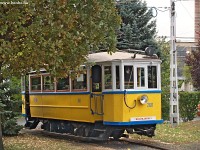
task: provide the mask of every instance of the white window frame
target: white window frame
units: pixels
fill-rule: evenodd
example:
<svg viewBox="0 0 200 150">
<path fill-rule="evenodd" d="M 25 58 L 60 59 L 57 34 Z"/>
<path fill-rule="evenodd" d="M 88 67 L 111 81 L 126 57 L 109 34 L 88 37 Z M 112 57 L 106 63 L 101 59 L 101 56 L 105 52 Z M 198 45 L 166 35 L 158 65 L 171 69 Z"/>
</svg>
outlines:
<svg viewBox="0 0 200 150">
<path fill-rule="evenodd" d="M 148 64 L 142 64 L 138 65 L 140 64 L 135 64 L 134 67 L 134 78 L 135 76 L 134 81 L 134 89 L 148 89 L 148 77 L 147 68 Z M 144 68 L 144 72 L 145 78 L 144 82 L 145 86 L 143 87 L 138 87 L 137 84 L 137 68 Z"/>
</svg>

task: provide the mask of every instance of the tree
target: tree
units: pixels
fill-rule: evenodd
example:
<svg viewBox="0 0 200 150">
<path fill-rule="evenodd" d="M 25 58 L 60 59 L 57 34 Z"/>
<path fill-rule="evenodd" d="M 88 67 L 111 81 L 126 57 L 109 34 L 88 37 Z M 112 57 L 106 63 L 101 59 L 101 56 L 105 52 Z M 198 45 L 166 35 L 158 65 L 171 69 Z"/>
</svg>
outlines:
<svg viewBox="0 0 200 150">
<path fill-rule="evenodd" d="M 18 116 L 21 114 L 21 109 L 20 104 L 21 106 L 20 96 L 21 98 L 20 89 L 20 80 L 14 77 L 13 77 L 9 79 L 4 79 L 4 83 L 0 83 L 0 100 L 4 106 L 3 108 L 3 112 L 1 109 L 2 115 L 1 113 L 2 119 L 2 127 L 3 135 L 17 135 L 22 126 L 17 125 L 16 121 Z"/>
<path fill-rule="evenodd" d="M 192 79 L 193 86 L 198 90 L 200 90 L 200 79 L 199 81 L 200 73 L 200 60 L 199 62 L 200 56 L 200 29 L 199 27 L 199 31 L 196 31 L 197 36 L 198 35 L 197 37 L 199 37 L 198 40 L 197 49 L 190 52 L 186 57 L 186 63 L 188 66 L 188 71 L 190 71 L 191 77 L 188 77 Z M 200 26 L 200 24 L 198 25 Z"/>
<path fill-rule="evenodd" d="M 169 108 L 170 90 L 170 50 L 169 43 L 167 43 L 166 44 L 165 39 L 162 40 L 158 42 L 158 46 L 160 50 L 161 55 L 160 57 L 162 61 L 161 68 L 161 82 L 162 88 L 161 86 L 162 92 L 161 98 L 162 100 L 162 116 L 164 120 L 169 120 Z"/>
<path fill-rule="evenodd" d="M 187 70 L 190 71 L 191 76 L 192 77 L 188 76 L 188 79 L 192 80 L 193 86 L 198 90 L 200 90 L 200 79 L 199 81 L 200 73 L 200 60 L 199 62 L 200 54 L 200 39 L 198 42 L 198 48 L 195 50 L 190 52 L 186 57 L 186 63 L 188 66 L 187 65 Z"/>
<path fill-rule="evenodd" d="M 116 46 L 116 38 L 115 31 L 119 28 L 120 18 L 117 13 L 113 0 L 97 1 L 98 0 L 88 1 L 73 0 L 69 1 L 65 0 L 54 0 L 50 1 L 46 0 L 31 0 L 25 5 L 1 5 L 0 14 L 0 24 L 1 28 L 0 35 L 0 67 L 2 72 L 7 75 L 30 71 L 30 68 L 37 70 L 41 68 L 45 68 L 52 73 L 59 73 L 63 74 L 72 69 L 74 69 L 85 61 L 89 51 L 101 48 L 108 50 L 108 52 L 114 51 Z"/>
<path fill-rule="evenodd" d="M 44 68 L 48 71 L 56 76 L 65 76 L 71 69 L 76 70 L 80 64 L 84 63 L 90 50 L 97 50 L 101 48 L 105 49 L 109 52 L 114 51 L 116 46 L 116 37 L 115 32 L 118 28 L 120 23 L 120 18 L 117 13 L 113 0 L 106 0 L 102 1 L 98 0 L 89 1 L 83 0 L 30 0 L 26 5 L 24 1 L 17 5 L 10 4 L 0 5 L 0 28 L 1 26 L 0 35 L 0 83 L 2 83 L 4 77 L 25 73 L 31 70 L 39 70 L 40 68 Z M 3 149 L 2 143 L 2 139 L 0 136 L 0 149 Z"/>
<path fill-rule="evenodd" d="M 146 3 L 147 2 L 143 2 L 140 0 L 135 0 L 129 1 L 120 0 L 118 3 L 117 7 L 120 15 L 121 15 L 122 19 L 122 25 L 120 30 L 118 34 L 118 39 L 117 48 L 120 49 L 126 49 L 130 48 L 135 49 L 142 49 L 144 50 L 148 45 L 154 46 L 156 43 L 155 39 L 156 33 L 156 24 L 155 19 L 153 19 L 152 9 L 148 9 Z"/>
</svg>

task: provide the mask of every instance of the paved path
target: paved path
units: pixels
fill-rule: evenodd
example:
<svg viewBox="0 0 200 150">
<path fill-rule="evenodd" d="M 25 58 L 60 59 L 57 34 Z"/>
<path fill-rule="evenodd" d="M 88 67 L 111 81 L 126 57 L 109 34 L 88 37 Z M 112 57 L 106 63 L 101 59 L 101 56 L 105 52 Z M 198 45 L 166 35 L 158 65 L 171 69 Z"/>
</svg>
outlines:
<svg viewBox="0 0 200 150">
<path fill-rule="evenodd" d="M 17 124 L 19 125 L 23 125 L 24 127 L 25 123 L 25 118 L 23 117 L 21 117 L 17 119 Z"/>
</svg>

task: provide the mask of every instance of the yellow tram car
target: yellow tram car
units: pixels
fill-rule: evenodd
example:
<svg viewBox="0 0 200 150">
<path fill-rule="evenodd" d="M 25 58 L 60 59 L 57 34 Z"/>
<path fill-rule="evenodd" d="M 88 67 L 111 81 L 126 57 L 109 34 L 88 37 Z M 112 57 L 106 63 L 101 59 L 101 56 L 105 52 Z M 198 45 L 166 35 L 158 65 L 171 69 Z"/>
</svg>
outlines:
<svg viewBox="0 0 200 150">
<path fill-rule="evenodd" d="M 23 103 L 22 108 L 22 113 L 26 119 L 26 127 L 35 128 L 39 122 L 43 123 L 42 128 L 47 131 L 52 132 L 65 133 L 69 133 L 74 136 L 82 137 L 95 140 L 106 140 L 110 137 L 117 139 L 124 135 L 124 132 L 130 133 L 135 133 L 148 136 L 154 136 L 154 132 L 157 124 L 164 122 L 161 118 L 161 94 L 160 67 L 161 61 L 154 55 L 150 56 L 122 51 L 117 51 L 111 55 L 106 52 L 93 53 L 88 55 L 88 63 L 81 66 L 83 71 L 75 78 L 71 78 L 70 75 L 65 78 L 55 79 L 47 72 L 43 70 L 39 73 L 31 72 L 23 78 L 22 99 Z"/>
</svg>

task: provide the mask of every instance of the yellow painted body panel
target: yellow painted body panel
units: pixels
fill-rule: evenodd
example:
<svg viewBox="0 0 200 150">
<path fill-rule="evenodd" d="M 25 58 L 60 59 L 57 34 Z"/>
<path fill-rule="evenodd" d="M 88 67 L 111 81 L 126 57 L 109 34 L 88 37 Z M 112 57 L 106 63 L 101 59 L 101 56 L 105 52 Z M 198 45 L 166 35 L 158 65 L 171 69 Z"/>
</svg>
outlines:
<svg viewBox="0 0 200 150">
<path fill-rule="evenodd" d="M 30 107 L 31 117 L 43 117 L 43 109 L 42 104 L 43 106 L 42 97 L 41 95 L 32 95 L 34 96 L 30 96 Z"/>
<path fill-rule="evenodd" d="M 136 100 L 136 104 L 135 108 L 131 109 L 126 106 L 124 100 L 124 94 L 106 94 L 104 100 L 104 121 L 113 122 L 130 122 L 131 120 L 131 118 L 146 117 L 151 116 L 155 116 L 156 118 L 156 120 L 161 120 L 161 95 L 160 93 L 152 94 L 126 94 L 126 99 L 127 105 L 131 107 L 135 105 L 134 100 Z M 149 100 L 147 104 L 142 105 L 139 100 L 142 95 L 147 95 Z"/>
<path fill-rule="evenodd" d="M 22 95 L 22 113 L 23 115 L 26 114 L 25 109 L 25 95 Z"/>
<path fill-rule="evenodd" d="M 69 120 L 73 121 L 88 122 L 94 123 L 95 121 L 99 121 L 101 120 L 107 122 L 130 122 L 132 118 L 147 117 L 152 116 L 156 118 L 156 120 L 161 120 L 161 93 L 150 93 L 146 94 L 126 94 L 125 98 L 127 105 L 131 107 L 135 105 L 134 100 L 136 100 L 136 106 L 132 109 L 128 108 L 125 104 L 124 99 L 124 94 L 104 94 L 104 101 L 103 110 L 104 114 L 103 116 L 94 114 L 91 113 L 90 106 L 90 94 L 82 95 L 30 95 L 30 101 L 31 117 L 47 118 L 54 119 Z M 143 105 L 139 102 L 141 95 L 148 95 L 148 103 Z M 98 98 L 97 108 L 94 104 L 96 100 L 92 99 L 92 107 L 91 105 L 92 110 L 98 109 L 98 112 L 100 112 L 100 103 Z"/>
<path fill-rule="evenodd" d="M 54 119 L 69 120 L 73 121 L 90 122 L 94 122 L 97 120 L 102 120 L 102 116 L 95 115 L 91 114 L 90 107 L 90 95 L 83 95 L 77 94 L 79 95 L 30 95 L 30 100 L 31 116 L 34 117 L 49 118 Z M 94 107 L 94 104 L 92 104 L 92 107 Z"/>
</svg>

